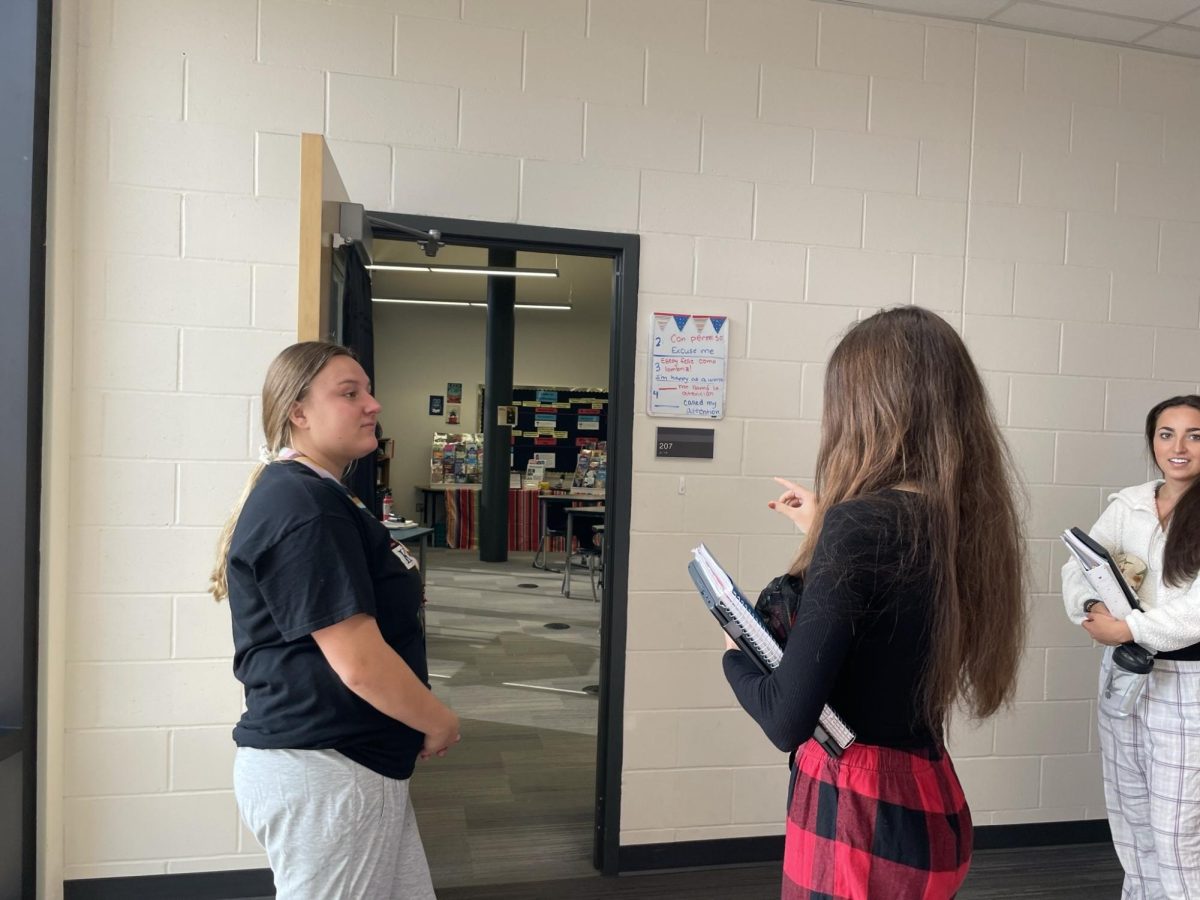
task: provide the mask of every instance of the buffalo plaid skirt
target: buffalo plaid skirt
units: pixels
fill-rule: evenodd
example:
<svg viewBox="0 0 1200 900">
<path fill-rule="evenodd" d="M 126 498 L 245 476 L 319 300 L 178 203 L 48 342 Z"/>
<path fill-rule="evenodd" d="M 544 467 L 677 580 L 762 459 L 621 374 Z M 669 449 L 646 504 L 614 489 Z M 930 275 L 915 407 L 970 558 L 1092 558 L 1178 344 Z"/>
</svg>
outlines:
<svg viewBox="0 0 1200 900">
<path fill-rule="evenodd" d="M 943 748 L 905 750 L 854 743 L 839 759 L 832 758 L 812 739 L 798 750 L 786 832 L 782 900 L 945 900 L 954 896 L 966 876 L 972 853 L 972 825 L 966 800 L 950 759 Z"/>
</svg>

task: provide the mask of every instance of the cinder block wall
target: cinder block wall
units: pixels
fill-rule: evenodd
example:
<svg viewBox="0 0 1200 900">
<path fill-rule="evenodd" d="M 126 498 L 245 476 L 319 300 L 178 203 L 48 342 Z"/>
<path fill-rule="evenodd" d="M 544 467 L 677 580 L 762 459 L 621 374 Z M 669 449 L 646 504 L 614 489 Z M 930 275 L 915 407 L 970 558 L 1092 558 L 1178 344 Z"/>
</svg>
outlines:
<svg viewBox="0 0 1200 900">
<path fill-rule="evenodd" d="M 1092 695 L 1098 653 L 1060 614 L 1055 533 L 1099 514 L 1107 491 L 1147 476 L 1137 431 L 1146 407 L 1169 392 L 1196 389 L 1200 331 L 1200 70 L 1193 61 L 1105 46 L 790 0 L 62 0 L 56 54 L 54 187 L 64 199 L 53 230 L 52 354 L 51 405 L 64 427 L 49 489 L 66 500 L 48 518 L 47 614 L 64 632 L 46 648 L 49 774 L 44 798 L 48 895 L 59 879 L 264 865 L 259 849 L 239 824 L 231 792 L 229 727 L 240 711 L 225 610 L 202 595 L 216 531 L 259 445 L 257 391 L 267 360 L 293 338 L 299 132 L 325 131 L 352 197 L 372 209 L 642 233 L 639 387 L 643 389 L 649 313 L 659 310 L 730 316 L 729 398 L 711 463 L 654 460 L 652 420 L 636 415 L 622 828 L 626 844 L 780 832 L 785 773 L 779 756 L 734 706 L 719 673 L 720 640 L 690 589 L 682 564 L 702 538 L 751 591 L 785 566 L 798 540 L 765 509 L 773 474 L 812 476 L 824 359 L 845 326 L 882 305 L 915 302 L 937 309 L 962 331 L 981 366 L 1028 483 L 1033 625 L 1016 710 L 976 729 L 960 722 L 952 743 L 979 824 L 1102 817 Z"/>
</svg>

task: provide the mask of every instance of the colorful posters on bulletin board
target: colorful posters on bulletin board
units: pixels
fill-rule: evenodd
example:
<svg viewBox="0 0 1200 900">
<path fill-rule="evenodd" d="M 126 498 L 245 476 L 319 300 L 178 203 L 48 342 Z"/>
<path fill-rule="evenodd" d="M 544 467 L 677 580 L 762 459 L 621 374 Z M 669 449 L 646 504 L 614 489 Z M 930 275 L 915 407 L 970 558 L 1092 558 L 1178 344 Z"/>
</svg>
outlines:
<svg viewBox="0 0 1200 900">
<path fill-rule="evenodd" d="M 607 391 L 595 388 L 514 385 L 511 401 L 517 411 L 517 423 L 512 432 L 513 466 L 522 470 L 528 460 L 539 455 L 546 461 L 547 471 L 566 472 L 573 470 L 580 450 L 607 440 Z"/>
<path fill-rule="evenodd" d="M 729 327 L 727 316 L 654 313 L 651 334 L 651 343 L 648 414 L 654 416 L 723 419 Z"/>
</svg>

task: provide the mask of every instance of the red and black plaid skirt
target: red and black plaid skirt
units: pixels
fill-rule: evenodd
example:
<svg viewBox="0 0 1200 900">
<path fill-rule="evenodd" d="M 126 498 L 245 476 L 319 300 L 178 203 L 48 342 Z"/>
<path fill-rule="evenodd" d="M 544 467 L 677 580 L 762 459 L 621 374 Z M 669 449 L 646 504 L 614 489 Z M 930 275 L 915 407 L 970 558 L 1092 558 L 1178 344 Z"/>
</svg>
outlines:
<svg viewBox="0 0 1200 900">
<path fill-rule="evenodd" d="M 797 751 L 794 789 L 788 815 L 783 870 L 782 900 L 945 900 L 954 896 L 966 876 L 972 854 L 972 826 L 967 803 L 950 759 L 943 748 L 905 750 L 855 743 L 838 759 L 832 758 L 812 739 Z"/>
</svg>

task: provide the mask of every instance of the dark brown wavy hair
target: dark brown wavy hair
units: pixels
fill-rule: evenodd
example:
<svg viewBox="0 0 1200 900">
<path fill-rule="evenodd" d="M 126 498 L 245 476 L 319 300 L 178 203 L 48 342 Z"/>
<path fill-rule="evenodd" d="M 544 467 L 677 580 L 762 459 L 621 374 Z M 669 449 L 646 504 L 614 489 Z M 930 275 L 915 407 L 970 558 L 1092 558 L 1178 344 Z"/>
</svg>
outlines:
<svg viewBox="0 0 1200 900">
<path fill-rule="evenodd" d="M 825 512 L 841 501 L 904 484 L 923 495 L 924 502 L 915 505 L 912 565 L 927 555 L 935 591 L 928 657 L 921 681 L 925 722 L 939 734 L 957 700 L 969 714 L 984 718 L 1012 700 L 1025 637 L 1024 545 L 1015 493 L 1017 484 L 1009 452 L 997 427 L 983 383 L 960 337 L 946 321 L 928 310 L 911 306 L 882 311 L 854 325 L 833 351 L 826 370 L 820 446 L 816 466 L 815 490 L 818 497 L 814 520 L 791 571 L 800 573 L 810 564 Z"/>
<path fill-rule="evenodd" d="M 1182 587 L 1194 580 L 1200 572 L 1200 492 L 1194 482 L 1178 500 L 1170 516 L 1164 552 L 1163 583 L 1177 587 Z M 1184 406 L 1200 411 L 1200 395 L 1181 395 L 1169 398 L 1155 405 L 1146 416 L 1145 433 L 1151 458 L 1157 464 L 1154 453 L 1154 440 L 1160 415 L 1167 409 Z"/>
</svg>

